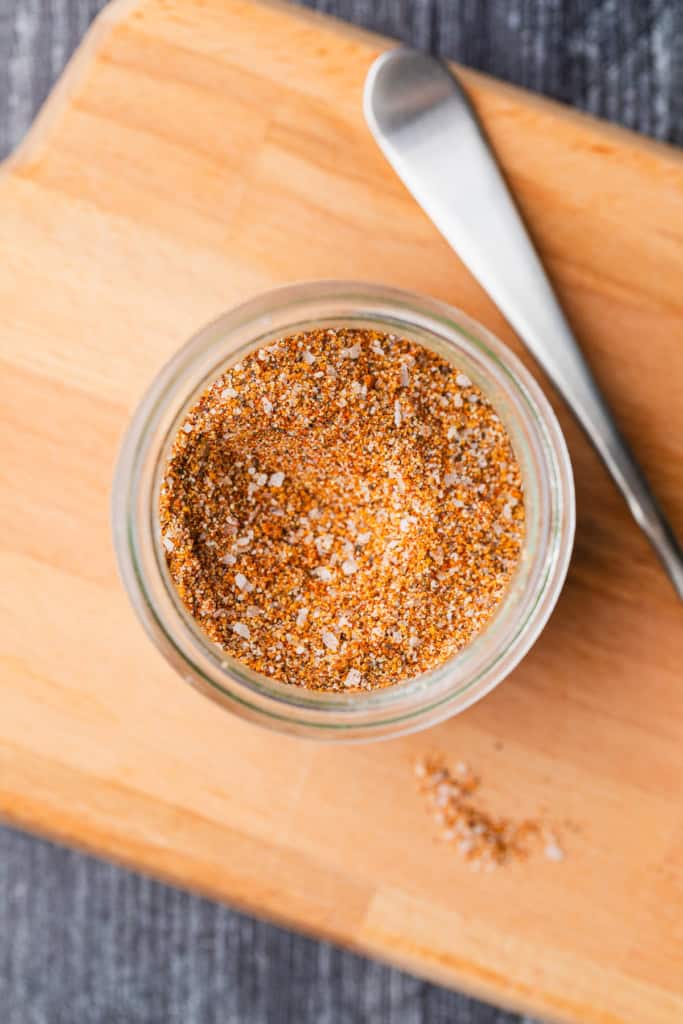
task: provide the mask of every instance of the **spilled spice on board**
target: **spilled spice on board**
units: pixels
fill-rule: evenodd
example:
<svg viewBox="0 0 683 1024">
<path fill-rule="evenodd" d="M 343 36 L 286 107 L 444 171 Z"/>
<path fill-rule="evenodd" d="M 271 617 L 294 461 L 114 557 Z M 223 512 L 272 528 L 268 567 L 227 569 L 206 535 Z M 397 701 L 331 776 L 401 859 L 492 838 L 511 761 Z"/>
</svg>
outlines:
<svg viewBox="0 0 683 1024">
<path fill-rule="evenodd" d="M 524 536 L 524 508 L 521 474 L 504 425 L 479 388 L 453 364 L 420 344 L 375 330 L 319 329 L 289 336 L 250 354 L 213 381 L 187 415 L 175 439 L 160 493 L 160 528 L 169 571 L 185 607 L 212 641 L 250 668 L 287 683 L 320 690 L 380 689 L 434 668 L 462 650 L 486 624 L 505 592 L 519 559 Z"/>
<path fill-rule="evenodd" d="M 453 845 L 456 852 L 475 870 L 492 870 L 512 861 L 526 859 L 530 854 L 540 851 L 551 861 L 561 862 L 566 857 L 556 833 L 548 824 L 538 819 L 523 819 L 518 821 L 507 817 L 491 815 L 482 805 L 478 796 L 480 780 L 464 762 L 459 762 L 452 771 L 442 756 L 419 757 L 414 767 L 419 789 L 436 823 L 440 840 Z"/>
</svg>

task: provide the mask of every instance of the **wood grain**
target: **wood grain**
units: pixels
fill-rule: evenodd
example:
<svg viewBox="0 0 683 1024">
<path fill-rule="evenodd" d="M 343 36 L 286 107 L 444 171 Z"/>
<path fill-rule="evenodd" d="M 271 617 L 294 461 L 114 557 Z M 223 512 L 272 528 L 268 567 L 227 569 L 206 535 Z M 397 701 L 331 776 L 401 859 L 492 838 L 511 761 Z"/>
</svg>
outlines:
<svg viewBox="0 0 683 1024">
<path fill-rule="evenodd" d="M 363 77 L 384 41 L 283 7 L 223 0 L 123 0 L 101 16 L 26 143 L 0 175 L 1 577 L 0 809 L 6 818 L 407 967 L 420 974 L 553 1019 L 599 1023 L 680 1021 L 683 1010 L 683 701 L 681 616 L 669 585 L 587 444 L 552 394 L 569 440 L 579 489 L 579 531 L 570 577 L 551 623 L 523 665 L 487 700 L 427 734 L 370 746 L 331 749 L 260 731 L 228 716 L 190 690 L 169 670 L 137 625 L 117 579 L 109 537 L 108 502 L 113 461 L 128 416 L 156 369 L 195 328 L 239 300 L 277 283 L 316 277 L 359 277 L 407 286 L 461 306 L 521 350 L 510 329 L 391 174 L 368 135 L 359 109 Z M 680 155 L 468 73 L 464 77 L 587 352 L 632 442 L 679 530 L 683 527 L 683 165 Z M 489 806 L 514 815 L 549 808 L 553 818 L 579 825 L 566 833 L 566 863 L 532 862 L 478 878 L 433 839 L 429 820 L 412 787 L 411 759 L 433 749 L 467 759 L 482 772 Z"/>
</svg>

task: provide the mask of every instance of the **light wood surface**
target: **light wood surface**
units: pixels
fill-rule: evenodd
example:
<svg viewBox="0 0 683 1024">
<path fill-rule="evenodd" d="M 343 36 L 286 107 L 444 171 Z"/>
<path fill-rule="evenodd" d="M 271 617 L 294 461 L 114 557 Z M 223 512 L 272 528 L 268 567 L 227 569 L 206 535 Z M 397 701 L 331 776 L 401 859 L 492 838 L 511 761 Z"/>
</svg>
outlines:
<svg viewBox="0 0 683 1024">
<path fill-rule="evenodd" d="M 127 418 L 158 366 L 198 327 L 234 303 L 276 283 L 318 277 L 365 278 L 408 287 L 456 303 L 520 349 L 511 331 L 386 166 L 363 124 L 360 101 L 364 73 L 385 42 L 284 8 L 223 0 L 145 0 L 115 4 L 100 18 L 24 146 L 0 173 L 0 531 L 0 811 L 10 821 L 106 855 L 477 994 L 554 1019 L 598 1024 L 679 1022 L 683 1015 L 683 645 L 681 613 L 668 583 L 601 467 L 560 403 L 555 402 L 570 443 L 578 484 L 579 528 L 569 581 L 546 632 L 518 670 L 485 701 L 429 733 L 387 743 L 333 749 L 267 733 L 230 717 L 176 678 L 143 635 L 116 577 L 107 506 L 113 463 Z M 683 163 L 681 155 L 469 73 L 464 76 L 582 342 L 627 433 L 678 529 L 683 529 Z M 413 756 L 439 750 L 476 766 L 491 808 L 507 815 L 545 812 L 579 827 L 565 830 L 567 860 L 559 865 L 539 859 L 479 877 L 436 841 L 411 777 Z"/>
</svg>

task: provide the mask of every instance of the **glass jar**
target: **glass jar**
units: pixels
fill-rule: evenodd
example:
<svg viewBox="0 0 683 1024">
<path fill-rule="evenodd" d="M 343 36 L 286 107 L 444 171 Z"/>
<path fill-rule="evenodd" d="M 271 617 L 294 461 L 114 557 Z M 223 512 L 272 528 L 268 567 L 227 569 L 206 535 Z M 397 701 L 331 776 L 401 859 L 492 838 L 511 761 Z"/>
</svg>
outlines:
<svg viewBox="0 0 683 1024">
<path fill-rule="evenodd" d="M 122 578 L 138 616 L 157 647 L 185 680 L 235 714 L 281 731 L 314 738 L 342 740 L 388 737 L 424 728 L 463 710 L 490 691 L 513 669 L 535 641 L 547 621 L 564 582 L 572 548 L 575 516 L 573 478 L 566 444 L 551 407 L 534 379 L 509 349 L 465 314 L 440 302 L 390 288 L 350 282 L 315 282 L 281 288 L 246 302 L 201 330 L 162 368 L 140 404 L 125 437 L 116 470 L 112 503 L 114 540 Z M 521 468 L 525 493 L 526 533 L 521 562 L 494 616 L 470 645 L 435 670 L 385 689 L 358 693 L 319 692 L 278 682 L 253 671 L 232 658 L 205 636 L 180 602 L 165 564 L 158 519 L 159 490 L 173 440 L 189 407 L 217 376 L 252 350 L 296 331 L 341 326 L 369 328 L 406 337 L 429 347 L 456 364 L 481 388 L 507 427 Z"/>
</svg>

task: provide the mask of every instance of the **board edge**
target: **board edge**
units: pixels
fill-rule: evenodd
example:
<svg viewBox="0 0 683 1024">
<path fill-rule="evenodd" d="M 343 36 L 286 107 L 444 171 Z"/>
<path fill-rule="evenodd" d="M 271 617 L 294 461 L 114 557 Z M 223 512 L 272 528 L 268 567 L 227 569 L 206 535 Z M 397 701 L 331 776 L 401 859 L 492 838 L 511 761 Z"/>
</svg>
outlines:
<svg viewBox="0 0 683 1024">
<path fill-rule="evenodd" d="M 54 129 L 79 85 L 85 78 L 106 38 L 134 12 L 145 6 L 147 0 L 111 0 L 93 21 L 44 101 L 24 137 L 7 156 L 0 160 L 0 180 L 44 153 L 54 134 Z M 648 154 L 653 157 L 665 160 L 683 169 L 683 149 L 671 143 L 658 140 L 529 90 L 449 60 L 448 65 L 464 84 L 476 107 L 478 96 L 494 96 L 508 98 L 512 104 L 553 117 L 566 124 L 574 124 L 580 131 L 612 141 L 615 145 Z M 295 5 L 287 0 L 249 0 L 256 6 L 270 9 L 290 18 L 320 26 L 321 30 L 329 31 L 362 41 L 370 48 L 380 50 L 400 44 L 397 40 L 347 22 L 326 13 Z"/>
</svg>

